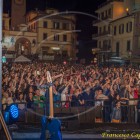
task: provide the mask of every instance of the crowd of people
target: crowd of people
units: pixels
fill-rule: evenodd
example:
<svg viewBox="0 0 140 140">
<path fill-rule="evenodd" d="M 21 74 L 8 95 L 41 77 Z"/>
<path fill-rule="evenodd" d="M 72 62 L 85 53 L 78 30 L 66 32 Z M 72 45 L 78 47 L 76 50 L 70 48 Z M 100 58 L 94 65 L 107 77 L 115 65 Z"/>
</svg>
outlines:
<svg viewBox="0 0 140 140">
<path fill-rule="evenodd" d="M 63 107 L 67 108 L 72 107 L 85 107 L 85 106 L 98 108 L 96 115 L 97 119 L 103 116 L 105 122 L 135 122 L 139 121 L 140 115 L 140 101 L 138 101 L 140 93 L 139 91 L 140 77 L 140 71 L 138 68 L 126 67 L 120 66 L 122 67 L 109 66 L 111 67 L 100 67 L 92 65 L 87 66 L 79 65 L 58 64 L 48 63 L 35 62 L 31 63 L 7 63 L 3 65 L 2 72 L 2 99 L 3 109 L 5 109 L 7 104 L 9 105 L 14 102 L 17 103 L 27 103 L 27 108 L 31 108 L 34 106 L 41 108 L 45 108 L 45 103 L 48 97 L 47 95 L 48 82 L 47 71 L 49 71 L 52 77 L 53 83 L 53 89 L 54 107 Z M 19 104 L 19 109 L 25 109 L 25 104 Z"/>
</svg>

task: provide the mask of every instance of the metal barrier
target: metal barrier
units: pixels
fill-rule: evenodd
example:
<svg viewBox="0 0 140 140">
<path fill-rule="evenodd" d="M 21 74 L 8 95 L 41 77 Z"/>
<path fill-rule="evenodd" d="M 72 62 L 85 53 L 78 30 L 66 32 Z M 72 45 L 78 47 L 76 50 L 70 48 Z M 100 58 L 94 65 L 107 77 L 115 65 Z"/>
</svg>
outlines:
<svg viewBox="0 0 140 140">
<path fill-rule="evenodd" d="M 84 103 L 86 104 L 85 106 L 81 106 L 75 102 L 67 102 L 69 101 L 64 102 L 58 101 L 59 102 L 54 102 L 54 116 L 57 117 L 69 119 L 77 118 L 80 124 L 81 123 L 94 123 L 99 122 L 110 123 L 111 121 L 112 106 L 106 105 L 102 105 L 98 106 L 94 105 L 97 101 L 101 101 L 104 102 L 109 100 L 89 100 Z M 42 115 L 46 115 L 45 113 L 47 109 L 44 102 L 44 108 L 40 108 L 35 106 L 32 107 L 34 108 L 27 108 L 27 104 L 25 103 L 17 103 L 19 105 L 21 104 L 25 104 L 25 109 L 23 110 L 18 110 L 21 112 L 19 113 L 20 117 L 19 122 L 29 123 L 40 123 L 40 118 Z M 125 122 L 130 123 L 137 123 L 139 118 L 140 118 L 140 109 L 137 108 L 137 105 L 131 105 L 127 104 L 129 105 L 121 105 L 122 119 L 123 120 L 119 123 Z M 140 100 L 132 99 L 128 101 L 135 101 L 140 102 Z M 6 105 L 5 103 L 3 106 Z"/>
</svg>

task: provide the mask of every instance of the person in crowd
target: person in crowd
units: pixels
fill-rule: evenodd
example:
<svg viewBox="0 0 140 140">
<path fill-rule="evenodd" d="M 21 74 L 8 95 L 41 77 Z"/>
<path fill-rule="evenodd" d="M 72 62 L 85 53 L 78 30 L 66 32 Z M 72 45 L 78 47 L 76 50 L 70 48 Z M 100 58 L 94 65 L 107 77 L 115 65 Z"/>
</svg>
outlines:
<svg viewBox="0 0 140 140">
<path fill-rule="evenodd" d="M 84 103 L 84 99 L 82 95 L 79 91 L 81 90 L 77 89 L 76 89 L 74 94 L 72 95 L 71 102 L 71 106 L 74 107 L 83 106 L 85 102 Z"/>
<path fill-rule="evenodd" d="M 121 110 L 121 105 L 120 101 L 117 101 L 116 104 L 116 108 L 115 106 L 113 110 L 111 122 L 114 123 L 120 123 L 121 121 L 121 113 L 122 115 Z"/>
<path fill-rule="evenodd" d="M 103 94 L 103 90 L 100 88 L 99 87 L 96 91 L 95 98 L 95 103 L 96 109 L 95 107 L 96 111 L 95 120 L 97 123 L 98 121 L 101 122 L 103 121 L 103 111 L 104 101 L 109 99 L 108 98 L 108 97 Z"/>
<path fill-rule="evenodd" d="M 128 86 L 125 87 L 123 84 L 120 89 L 120 93 L 119 96 L 120 94 L 121 106 L 121 111 L 125 113 L 122 113 L 122 122 L 128 122 L 128 107 L 129 95 Z"/>
<path fill-rule="evenodd" d="M 8 104 L 9 105 L 13 103 L 13 99 L 12 98 L 9 94 L 10 93 L 6 92 L 3 94 L 2 102 L 3 106 L 3 110 L 5 110 Z"/>
<path fill-rule="evenodd" d="M 61 102 L 60 104 L 61 100 L 61 95 L 60 94 L 56 89 L 54 85 L 53 88 L 53 95 L 54 107 L 58 107 L 57 108 L 61 107 Z"/>
<path fill-rule="evenodd" d="M 37 89 L 35 92 L 35 97 L 34 95 L 33 99 L 35 106 L 40 107 L 38 108 L 42 108 L 46 105 L 44 103 L 45 99 L 45 96 L 40 94 L 40 90 Z"/>
<path fill-rule="evenodd" d="M 32 108 L 34 104 L 33 95 L 33 94 L 34 93 L 30 92 L 27 97 L 26 102 L 27 100 L 27 108 Z"/>
<path fill-rule="evenodd" d="M 83 97 L 84 103 L 85 101 L 85 106 L 93 106 L 94 104 L 94 94 L 91 90 L 89 84 L 88 86 L 87 84 L 86 89 L 83 93 L 82 95 Z"/>
<path fill-rule="evenodd" d="M 24 100 L 24 96 L 23 93 L 20 93 L 18 99 L 14 102 L 17 103 L 18 103 L 18 107 L 20 110 L 24 110 L 26 107 L 25 103 L 27 102 Z"/>
<path fill-rule="evenodd" d="M 134 93 L 134 87 L 132 86 L 130 87 L 129 88 L 129 112 L 128 110 L 129 116 L 128 121 L 131 123 L 135 122 L 135 106 Z"/>
</svg>

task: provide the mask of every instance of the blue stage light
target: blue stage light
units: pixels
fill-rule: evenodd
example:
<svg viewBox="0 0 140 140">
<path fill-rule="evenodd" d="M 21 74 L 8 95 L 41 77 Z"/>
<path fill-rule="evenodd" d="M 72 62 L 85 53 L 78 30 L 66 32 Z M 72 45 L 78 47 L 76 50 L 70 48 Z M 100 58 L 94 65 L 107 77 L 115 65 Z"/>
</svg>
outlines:
<svg viewBox="0 0 140 140">
<path fill-rule="evenodd" d="M 13 104 L 13 105 L 10 106 L 10 112 L 11 116 L 13 119 L 17 119 L 19 115 L 18 107 L 17 106 Z"/>
<path fill-rule="evenodd" d="M 12 104 L 9 106 L 7 106 L 5 111 L 4 116 L 5 121 L 7 124 L 11 124 L 18 120 L 19 116 L 19 112 L 18 108 L 16 104 Z"/>
</svg>

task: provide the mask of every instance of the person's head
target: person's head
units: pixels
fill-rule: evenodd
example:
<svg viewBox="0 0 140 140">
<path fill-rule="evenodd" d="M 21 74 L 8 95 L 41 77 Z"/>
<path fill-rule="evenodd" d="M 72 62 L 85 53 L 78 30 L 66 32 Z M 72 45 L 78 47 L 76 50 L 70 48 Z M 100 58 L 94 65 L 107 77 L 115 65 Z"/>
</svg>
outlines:
<svg viewBox="0 0 140 140">
<path fill-rule="evenodd" d="M 5 92 L 4 95 L 5 98 L 7 99 L 9 96 L 8 92 Z"/>
<path fill-rule="evenodd" d="M 110 87 L 110 84 L 107 84 L 107 89 L 110 89 L 111 85 Z"/>
<path fill-rule="evenodd" d="M 31 92 L 29 92 L 29 98 L 32 99 L 33 97 L 33 93 Z"/>
<path fill-rule="evenodd" d="M 130 93 L 134 93 L 134 86 L 130 86 L 129 91 Z"/>
<path fill-rule="evenodd" d="M 29 89 L 29 92 L 33 92 L 33 90 L 32 85 Z"/>
<path fill-rule="evenodd" d="M 98 94 L 102 94 L 103 92 L 102 88 L 101 90 L 100 88 L 98 91 Z"/>
<path fill-rule="evenodd" d="M 121 104 L 119 100 L 117 103 L 116 101 L 116 107 L 119 108 L 121 107 Z"/>
<path fill-rule="evenodd" d="M 37 96 L 40 96 L 40 90 L 37 89 L 35 92 L 36 97 Z"/>
<path fill-rule="evenodd" d="M 79 89 L 75 89 L 75 90 L 74 92 L 77 97 L 79 94 Z"/>
<path fill-rule="evenodd" d="M 24 96 L 23 93 L 20 93 L 19 98 L 19 100 L 22 100 Z"/>
<path fill-rule="evenodd" d="M 114 89 L 116 92 L 117 88 L 117 86 L 116 83 L 113 87 L 113 91 Z"/>
<path fill-rule="evenodd" d="M 116 100 L 120 100 L 120 98 L 119 94 L 116 94 L 115 97 Z"/>
</svg>

